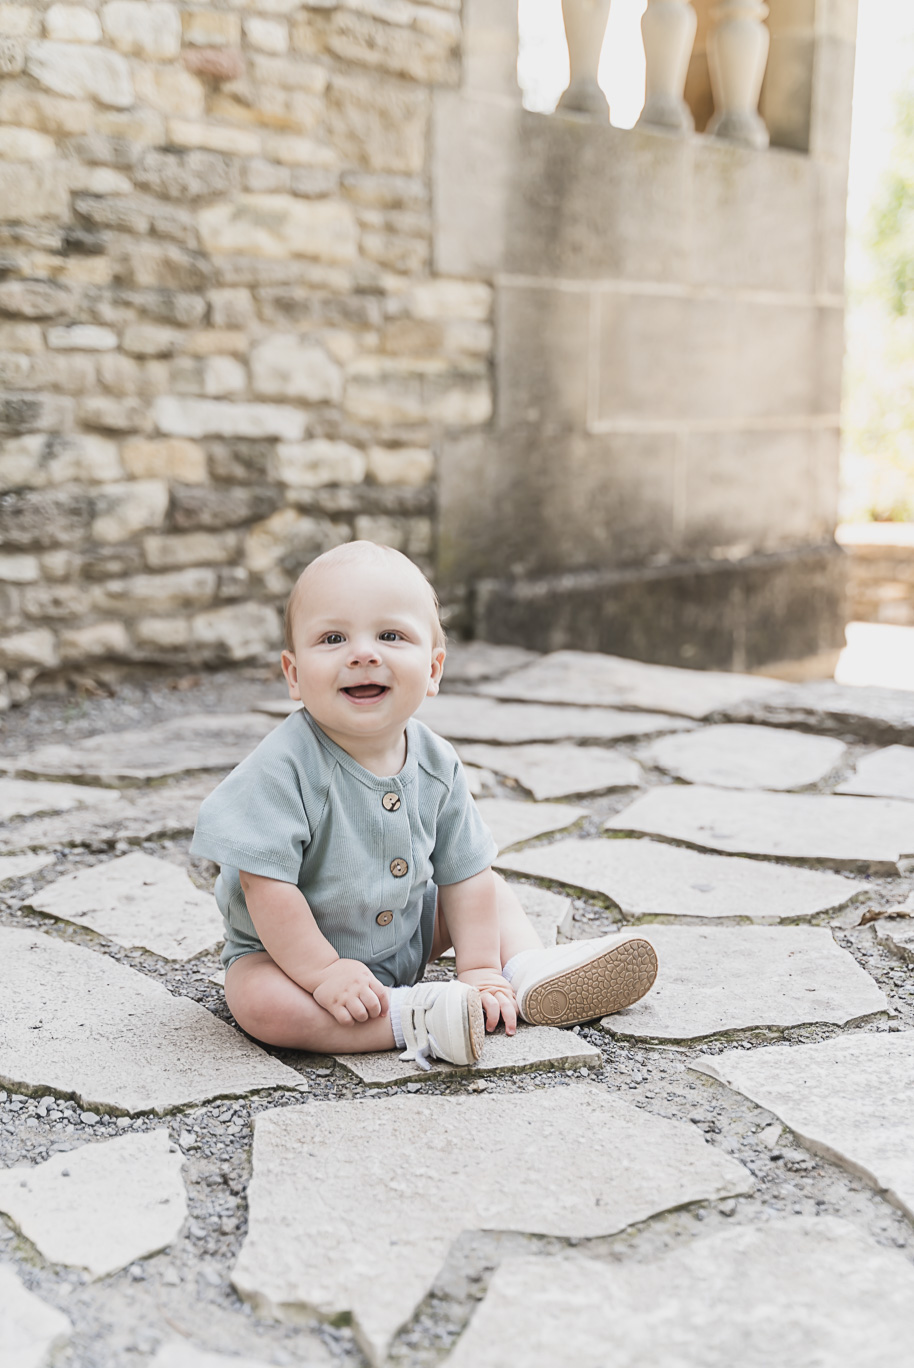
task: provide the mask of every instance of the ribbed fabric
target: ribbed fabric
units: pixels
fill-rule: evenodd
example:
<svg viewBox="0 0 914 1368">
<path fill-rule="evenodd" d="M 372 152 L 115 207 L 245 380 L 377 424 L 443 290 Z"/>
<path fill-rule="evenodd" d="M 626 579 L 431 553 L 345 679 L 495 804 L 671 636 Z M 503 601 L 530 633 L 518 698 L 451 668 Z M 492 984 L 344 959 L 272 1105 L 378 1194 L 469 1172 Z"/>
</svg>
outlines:
<svg viewBox="0 0 914 1368">
<path fill-rule="evenodd" d="M 239 869 L 299 886 L 323 934 L 342 957 L 361 960 L 387 985 L 413 983 L 421 973 L 430 947 L 436 885 L 460 882 L 492 864 L 498 848 L 475 807 L 453 746 L 413 719 L 407 725 L 407 761 L 398 775 L 383 778 L 368 772 L 326 736 L 305 711 L 290 714 L 202 804 L 191 850 L 222 865 L 215 892 L 225 925 L 223 964 L 264 947 L 250 918 L 239 879 Z M 379 912 L 394 913 L 385 926 L 377 923 Z M 396 795 L 399 805 L 381 802 L 388 793 Z"/>
<path fill-rule="evenodd" d="M 402 1050 L 405 1046 L 405 1037 L 402 1029 L 401 1014 L 401 1007 L 403 996 L 409 990 L 407 986 L 392 987 L 389 992 L 389 1014 L 396 1047 Z"/>
</svg>

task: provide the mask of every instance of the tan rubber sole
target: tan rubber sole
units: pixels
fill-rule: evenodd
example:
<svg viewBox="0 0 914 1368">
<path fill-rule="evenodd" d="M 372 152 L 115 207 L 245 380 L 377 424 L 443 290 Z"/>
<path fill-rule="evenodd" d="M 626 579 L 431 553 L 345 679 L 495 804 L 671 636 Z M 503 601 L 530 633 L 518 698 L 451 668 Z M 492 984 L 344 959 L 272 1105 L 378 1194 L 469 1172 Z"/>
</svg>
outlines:
<svg viewBox="0 0 914 1368">
<path fill-rule="evenodd" d="M 645 939 L 633 938 L 606 950 L 592 960 L 556 973 L 532 989 L 524 999 L 524 1017 L 529 1023 L 537 1025 L 568 1026 L 614 1013 L 636 1002 L 648 992 L 657 977 L 658 961 L 654 947 Z"/>
<path fill-rule="evenodd" d="M 485 1039 L 485 1020 L 481 1002 L 481 996 L 476 988 L 471 988 L 467 999 L 467 1019 L 469 1044 L 472 1055 L 474 1061 L 478 1060 L 483 1050 Z"/>
</svg>

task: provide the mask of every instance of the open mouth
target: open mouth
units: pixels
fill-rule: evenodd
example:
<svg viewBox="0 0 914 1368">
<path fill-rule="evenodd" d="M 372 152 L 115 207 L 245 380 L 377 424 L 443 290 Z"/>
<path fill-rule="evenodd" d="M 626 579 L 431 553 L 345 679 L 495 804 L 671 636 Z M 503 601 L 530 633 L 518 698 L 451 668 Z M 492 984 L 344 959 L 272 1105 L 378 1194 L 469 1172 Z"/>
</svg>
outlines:
<svg viewBox="0 0 914 1368">
<path fill-rule="evenodd" d="M 350 698 L 357 701 L 373 701 L 381 698 L 390 690 L 386 687 L 379 684 L 370 683 L 348 687 L 341 690 Z"/>
</svg>

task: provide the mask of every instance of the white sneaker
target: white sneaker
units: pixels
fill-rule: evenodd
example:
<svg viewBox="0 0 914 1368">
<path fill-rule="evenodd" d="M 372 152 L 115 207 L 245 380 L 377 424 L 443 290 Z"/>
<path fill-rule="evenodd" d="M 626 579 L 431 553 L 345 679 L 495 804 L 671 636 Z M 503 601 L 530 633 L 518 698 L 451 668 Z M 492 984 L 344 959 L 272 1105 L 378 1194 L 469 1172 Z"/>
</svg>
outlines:
<svg viewBox="0 0 914 1368">
<path fill-rule="evenodd" d="M 430 1069 L 430 1058 L 437 1058 L 457 1065 L 470 1065 L 480 1057 L 485 1037 L 485 1024 L 480 994 L 475 987 L 454 980 L 444 983 L 419 983 L 408 990 L 401 1002 L 400 1023 L 407 1049 L 399 1056 L 404 1060 L 415 1060 L 423 1069 Z"/>
<path fill-rule="evenodd" d="M 648 992 L 656 979 L 658 966 L 656 953 L 649 941 L 633 933 L 623 933 L 526 952 L 511 979 L 521 1016 L 530 1024 L 568 1026 L 613 1013 L 636 1002 Z"/>
</svg>

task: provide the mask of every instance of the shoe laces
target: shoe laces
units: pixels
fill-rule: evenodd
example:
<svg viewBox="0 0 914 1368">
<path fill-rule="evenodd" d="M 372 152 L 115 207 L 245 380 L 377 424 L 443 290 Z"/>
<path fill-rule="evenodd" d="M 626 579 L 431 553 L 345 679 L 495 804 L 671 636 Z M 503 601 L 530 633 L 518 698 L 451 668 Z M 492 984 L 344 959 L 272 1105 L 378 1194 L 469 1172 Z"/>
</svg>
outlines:
<svg viewBox="0 0 914 1368">
<path fill-rule="evenodd" d="M 399 1057 L 401 1061 L 415 1061 L 419 1067 L 425 1071 L 431 1071 L 431 1058 L 441 1058 L 441 1054 L 434 1036 L 429 1032 L 426 1022 L 426 1008 L 422 1006 L 412 1006 L 404 1009 L 410 1014 L 410 1025 L 416 1040 L 416 1044 L 402 1052 Z"/>
</svg>

